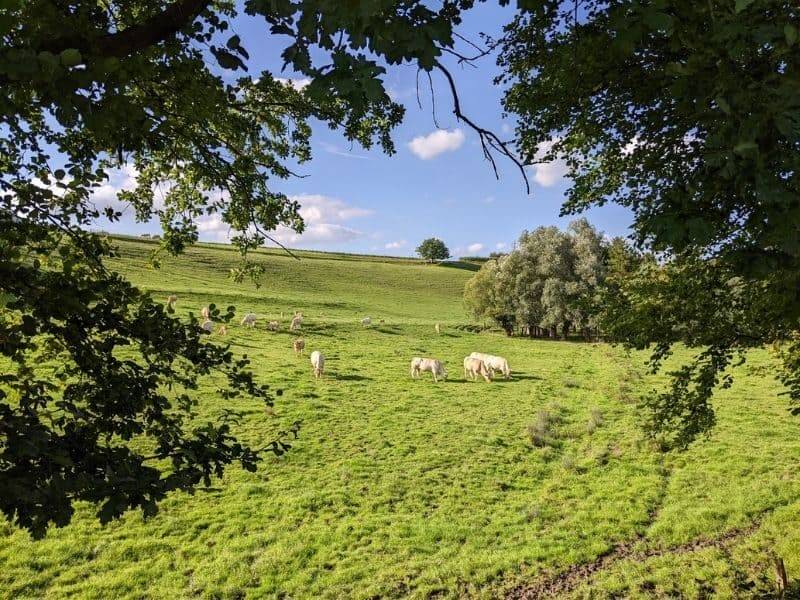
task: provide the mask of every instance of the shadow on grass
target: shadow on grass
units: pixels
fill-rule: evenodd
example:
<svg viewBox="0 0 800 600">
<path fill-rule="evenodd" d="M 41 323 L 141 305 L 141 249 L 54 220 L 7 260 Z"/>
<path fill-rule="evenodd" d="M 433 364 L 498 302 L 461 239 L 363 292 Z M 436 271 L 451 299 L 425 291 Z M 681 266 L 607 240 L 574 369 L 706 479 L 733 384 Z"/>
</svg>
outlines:
<svg viewBox="0 0 800 600">
<path fill-rule="evenodd" d="M 400 335 L 401 333 L 399 330 L 395 329 L 391 329 L 388 327 L 378 327 L 374 328 L 374 330 L 380 333 L 382 333 L 390 335 Z"/>
<path fill-rule="evenodd" d="M 438 266 L 449 268 L 459 269 L 471 271 L 480 271 L 480 265 L 473 263 L 461 261 L 445 261 L 438 264 Z"/>
<path fill-rule="evenodd" d="M 346 381 L 372 381 L 372 378 L 363 376 L 356 374 L 338 374 L 333 377 L 337 380 Z"/>
</svg>

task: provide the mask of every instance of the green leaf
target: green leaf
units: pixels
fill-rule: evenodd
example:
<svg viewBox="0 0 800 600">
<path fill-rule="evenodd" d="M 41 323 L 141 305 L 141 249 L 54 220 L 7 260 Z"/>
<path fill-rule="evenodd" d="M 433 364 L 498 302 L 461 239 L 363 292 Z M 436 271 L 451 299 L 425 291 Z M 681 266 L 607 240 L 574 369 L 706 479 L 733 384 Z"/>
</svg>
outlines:
<svg viewBox="0 0 800 600">
<path fill-rule="evenodd" d="M 673 18 L 668 14 L 661 12 L 649 12 L 644 15 L 644 22 L 652 29 L 662 31 L 667 31 L 671 30 L 673 23 Z"/>
<path fill-rule="evenodd" d="M 784 26 L 784 33 L 788 46 L 792 47 L 797 40 L 798 36 L 798 32 L 796 27 L 789 23 Z"/>
<path fill-rule="evenodd" d="M 753 141 L 744 141 L 736 145 L 733 149 L 735 153 L 742 155 L 746 154 L 758 149 L 758 145 Z"/>
<path fill-rule="evenodd" d="M 65 50 L 60 53 L 60 59 L 62 64 L 66 67 L 72 67 L 81 64 L 83 60 L 80 51 L 74 48 L 70 48 Z"/>
<path fill-rule="evenodd" d="M 752 4 L 756 0 L 736 0 L 735 11 L 737 14 L 743 11 Z"/>
</svg>

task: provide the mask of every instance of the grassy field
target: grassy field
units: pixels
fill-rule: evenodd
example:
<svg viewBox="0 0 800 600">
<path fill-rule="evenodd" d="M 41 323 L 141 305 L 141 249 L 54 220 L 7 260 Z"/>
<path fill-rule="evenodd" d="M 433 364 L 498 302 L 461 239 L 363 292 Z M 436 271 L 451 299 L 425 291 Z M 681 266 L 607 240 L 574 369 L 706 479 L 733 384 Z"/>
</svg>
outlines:
<svg viewBox="0 0 800 600">
<path fill-rule="evenodd" d="M 260 379 L 285 390 L 271 415 L 255 403 L 241 401 L 234 407 L 246 413 L 239 434 L 253 444 L 271 440 L 276 431 L 301 419 L 301 436 L 286 457 L 268 459 L 255 474 L 232 469 L 208 491 L 173 495 L 147 523 L 137 512 L 102 528 L 84 505 L 71 525 L 36 543 L 8 524 L 0 524 L 0 598 L 254 598 L 535 597 L 543 593 L 571 597 L 765 597 L 776 592 L 771 552 L 783 557 L 793 585 L 788 594 L 800 595 L 800 422 L 788 415 L 767 352 L 753 352 L 731 389 L 718 393 L 719 423 L 712 435 L 683 453 L 661 454 L 644 440 L 638 426 L 635 399 L 660 381 L 645 374 L 643 358 L 606 345 L 526 340 L 457 329 L 467 322 L 460 295 L 470 271 L 399 260 L 305 253 L 300 262 L 269 250 L 258 254 L 267 271 L 262 287 L 232 284 L 225 278 L 237 255 L 221 247 L 201 245 L 155 272 L 146 265 L 151 245 L 123 239 L 115 267 L 160 298 L 175 292 L 179 317 L 212 302 L 260 315 L 255 331 L 232 325 L 227 339 L 236 351 L 250 356 Z M 464 382 L 460 360 L 474 349 L 507 356 L 515 375 L 511 381 Z M 325 378 L 313 380 L 307 356 L 295 358 L 286 326 L 292 310 L 303 310 L 307 351 L 320 349 L 328 359 Z M 410 380 L 407 366 L 413 355 L 440 357 L 451 375 L 444 383 Z M 210 380 L 202 391 L 202 411 L 209 416 L 223 409 Z M 266 333 L 264 324 L 282 315 L 283 331 Z M 358 325 L 364 315 L 374 319 L 371 329 Z M 444 324 L 443 335 L 435 335 L 433 322 Z"/>
</svg>

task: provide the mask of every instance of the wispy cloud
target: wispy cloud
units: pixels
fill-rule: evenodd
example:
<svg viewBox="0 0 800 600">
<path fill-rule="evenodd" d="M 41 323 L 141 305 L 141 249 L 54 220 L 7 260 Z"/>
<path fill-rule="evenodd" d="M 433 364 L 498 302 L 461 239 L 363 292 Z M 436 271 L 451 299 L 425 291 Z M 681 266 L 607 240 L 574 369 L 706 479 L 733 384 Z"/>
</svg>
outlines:
<svg viewBox="0 0 800 600">
<path fill-rule="evenodd" d="M 485 246 L 484 244 L 480 243 L 473 243 L 469 245 L 466 248 L 469 253 L 476 254 L 484 250 Z"/>
<path fill-rule="evenodd" d="M 424 136 L 419 136 L 412 139 L 408 146 L 412 153 L 423 160 L 428 160 L 442 153 L 457 150 L 463 143 L 465 139 L 464 133 L 459 129 L 452 130 L 438 130 Z"/>
<path fill-rule="evenodd" d="M 335 145 L 325 142 L 320 142 L 320 145 L 325 152 L 332 154 L 349 158 L 367 160 L 371 160 L 371 157 L 367 155 L 354 153 L 348 150 L 342 149 Z"/>
<path fill-rule="evenodd" d="M 407 240 L 398 240 L 400 241 L 396 241 L 390 242 L 385 244 L 385 249 L 391 250 L 395 249 L 399 249 L 403 247 L 407 244 Z"/>
</svg>

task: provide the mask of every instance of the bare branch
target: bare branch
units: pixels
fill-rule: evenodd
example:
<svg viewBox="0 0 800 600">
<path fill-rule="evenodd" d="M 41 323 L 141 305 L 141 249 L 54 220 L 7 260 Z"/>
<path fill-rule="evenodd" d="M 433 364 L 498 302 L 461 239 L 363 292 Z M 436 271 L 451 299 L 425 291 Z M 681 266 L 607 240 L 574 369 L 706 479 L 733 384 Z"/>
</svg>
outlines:
<svg viewBox="0 0 800 600">
<path fill-rule="evenodd" d="M 477 125 L 462 112 L 460 101 L 454 79 L 446 67 L 437 61 L 434 66 L 445 76 L 449 86 L 453 100 L 453 112 L 457 119 L 465 123 L 478 134 L 484 156 L 491 165 L 497 179 L 500 178 L 492 151 L 498 152 L 508 158 L 518 167 L 526 186 L 526 193 L 530 193 L 530 184 L 523 164 L 501 139 L 493 132 Z"/>
</svg>

